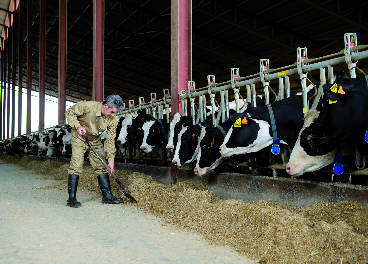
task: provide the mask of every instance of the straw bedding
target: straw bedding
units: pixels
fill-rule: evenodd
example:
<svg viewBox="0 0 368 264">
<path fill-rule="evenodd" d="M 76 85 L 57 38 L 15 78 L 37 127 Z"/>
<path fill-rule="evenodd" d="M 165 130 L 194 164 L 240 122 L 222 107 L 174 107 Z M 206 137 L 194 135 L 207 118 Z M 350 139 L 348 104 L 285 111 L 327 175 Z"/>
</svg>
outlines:
<svg viewBox="0 0 368 264">
<path fill-rule="evenodd" d="M 117 171 L 116 175 L 133 197 L 139 200 L 137 204 L 130 203 L 128 198 L 124 197 L 126 204 L 140 207 L 143 211 L 160 216 L 165 224 L 171 224 L 188 231 L 200 233 L 211 244 L 231 247 L 240 253 L 260 263 L 368 263 L 368 209 L 355 202 L 342 202 L 335 204 L 328 202 L 322 202 L 306 207 L 299 207 L 289 204 L 283 204 L 273 201 L 261 201 L 250 203 L 245 203 L 241 200 L 221 199 L 217 197 L 205 186 L 198 186 L 188 182 L 182 182 L 172 185 L 163 185 L 145 174 L 123 170 Z M 0 159 L 7 162 L 17 163 L 25 168 L 45 175 L 46 178 L 56 180 L 55 185 L 48 188 L 67 189 L 67 172 L 68 164 L 48 161 L 40 162 L 24 157 L 18 162 L 12 157 L 0 154 Z M 95 193 L 100 193 L 96 177 L 91 167 L 85 167 L 80 179 L 78 187 Z M 119 186 L 111 179 L 112 191 L 117 196 L 124 196 Z"/>
</svg>

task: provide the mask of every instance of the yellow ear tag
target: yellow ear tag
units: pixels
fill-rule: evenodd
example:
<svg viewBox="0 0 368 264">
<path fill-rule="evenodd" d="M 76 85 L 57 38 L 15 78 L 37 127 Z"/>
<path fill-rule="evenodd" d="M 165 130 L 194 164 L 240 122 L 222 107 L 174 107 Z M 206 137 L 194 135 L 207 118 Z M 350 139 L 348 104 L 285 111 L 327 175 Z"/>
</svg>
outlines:
<svg viewBox="0 0 368 264">
<path fill-rule="evenodd" d="M 341 94 L 345 94 L 345 92 L 342 88 L 342 86 L 339 86 L 339 87 L 338 93 Z"/>
<path fill-rule="evenodd" d="M 333 104 L 337 102 L 337 100 L 333 101 L 329 99 L 329 104 Z"/>
<path fill-rule="evenodd" d="M 242 122 L 241 118 L 239 118 L 235 121 L 234 126 L 235 127 L 241 127 Z"/>
<path fill-rule="evenodd" d="M 303 113 L 306 113 L 306 108 L 303 108 Z"/>
<path fill-rule="evenodd" d="M 243 118 L 241 123 L 244 125 L 247 124 L 247 120 L 245 116 L 244 118 Z"/>
<path fill-rule="evenodd" d="M 337 93 L 337 84 L 336 83 L 330 88 L 331 92 L 336 93 Z"/>
<path fill-rule="evenodd" d="M 211 147 L 213 147 L 215 142 L 214 137 L 213 140 L 211 143 Z"/>
</svg>

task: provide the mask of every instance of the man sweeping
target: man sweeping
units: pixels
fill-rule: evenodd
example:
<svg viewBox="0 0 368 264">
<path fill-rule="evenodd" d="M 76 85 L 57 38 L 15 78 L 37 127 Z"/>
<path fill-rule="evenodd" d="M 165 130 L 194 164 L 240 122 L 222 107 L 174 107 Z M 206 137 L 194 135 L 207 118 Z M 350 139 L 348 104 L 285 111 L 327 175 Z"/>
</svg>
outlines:
<svg viewBox="0 0 368 264">
<path fill-rule="evenodd" d="M 76 195 L 79 177 L 82 171 L 85 151 L 88 151 L 89 160 L 97 176 L 98 181 L 102 194 L 102 204 L 114 204 L 123 203 L 123 199 L 112 196 L 109 177 L 104 166 L 101 162 L 91 150 L 86 142 L 82 137 L 82 131 L 85 133 L 93 147 L 101 157 L 105 157 L 103 145 L 99 134 L 106 130 L 106 136 L 105 143 L 108 162 L 108 166 L 113 174 L 114 170 L 115 142 L 117 123 L 116 113 L 122 109 L 123 105 L 123 101 L 119 95 L 111 95 L 106 98 L 104 102 L 88 101 L 82 101 L 69 108 L 65 113 L 67 121 L 72 128 L 72 155 L 68 172 L 68 188 L 69 198 L 67 202 L 68 206 L 76 208 L 80 207 L 81 203 L 76 200 Z"/>
</svg>

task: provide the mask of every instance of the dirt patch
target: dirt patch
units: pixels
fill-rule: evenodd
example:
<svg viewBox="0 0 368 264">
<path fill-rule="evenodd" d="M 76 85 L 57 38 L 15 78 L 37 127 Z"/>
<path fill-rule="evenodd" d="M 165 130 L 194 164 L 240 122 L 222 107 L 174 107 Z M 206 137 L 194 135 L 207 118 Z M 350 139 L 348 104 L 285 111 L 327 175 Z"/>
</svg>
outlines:
<svg viewBox="0 0 368 264">
<path fill-rule="evenodd" d="M 303 208 L 288 204 L 283 204 L 273 201 L 261 201 L 250 203 L 245 203 L 240 200 L 224 199 L 217 198 L 206 186 L 195 185 L 190 182 L 182 182 L 172 185 L 165 185 L 144 174 L 125 170 L 117 171 L 116 175 L 138 203 L 132 203 L 125 197 L 125 202 L 160 217 L 166 223 L 188 231 L 199 233 L 211 244 L 230 247 L 249 258 L 262 263 L 366 263 L 368 259 L 368 209 L 354 202 L 342 202 L 335 204 L 327 202 L 322 202 Z M 68 164 L 32 161 L 28 160 L 28 164 L 24 168 L 29 168 L 33 170 L 48 170 L 44 177 L 50 179 L 58 180 L 56 184 L 47 188 L 67 189 L 67 172 Z M 78 188 L 97 193 L 101 193 L 96 178 L 91 167 L 85 167 L 80 179 Z M 119 187 L 111 177 L 112 192 L 117 196 L 124 196 Z M 17 163 L 13 158 L 0 156 L 2 160 Z"/>
</svg>

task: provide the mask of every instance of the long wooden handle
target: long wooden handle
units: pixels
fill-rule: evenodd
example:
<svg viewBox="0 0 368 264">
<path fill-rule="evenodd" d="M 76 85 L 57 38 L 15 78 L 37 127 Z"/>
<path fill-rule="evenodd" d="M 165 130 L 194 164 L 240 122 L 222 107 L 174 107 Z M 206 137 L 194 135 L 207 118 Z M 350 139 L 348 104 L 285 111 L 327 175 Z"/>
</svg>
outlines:
<svg viewBox="0 0 368 264">
<path fill-rule="evenodd" d="M 111 172 L 111 170 L 106 163 L 97 152 L 92 145 L 85 134 L 83 130 L 82 132 L 82 136 L 83 138 L 89 146 L 93 152 L 102 163 L 105 167 L 109 173 L 111 175 L 112 175 L 115 180 L 119 185 L 122 189 L 125 196 L 131 199 L 136 202 L 137 202 L 126 190 L 119 179 L 117 178 L 113 172 Z"/>
</svg>

